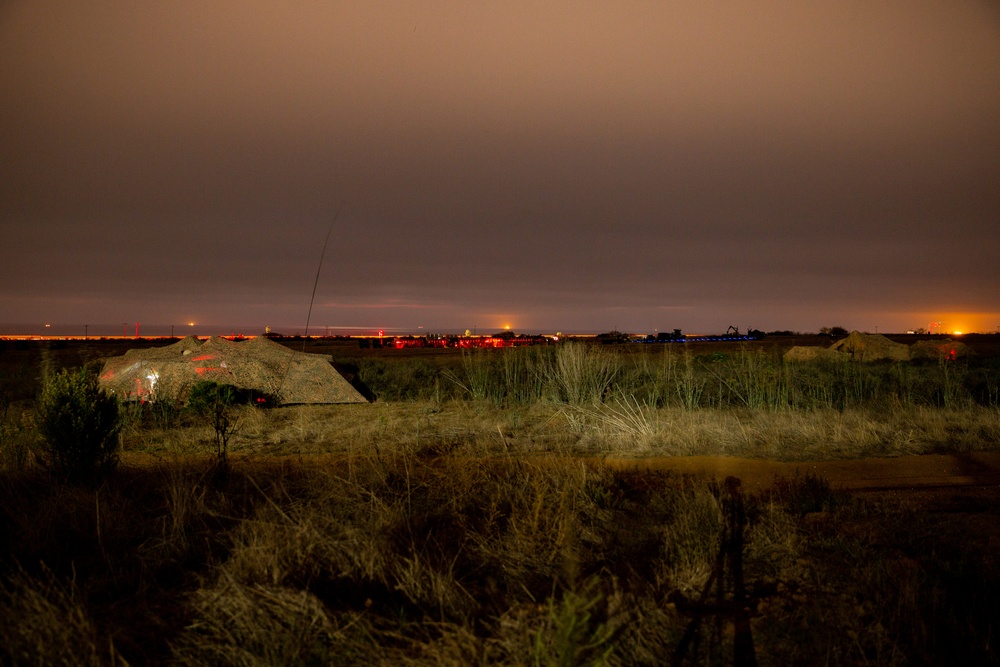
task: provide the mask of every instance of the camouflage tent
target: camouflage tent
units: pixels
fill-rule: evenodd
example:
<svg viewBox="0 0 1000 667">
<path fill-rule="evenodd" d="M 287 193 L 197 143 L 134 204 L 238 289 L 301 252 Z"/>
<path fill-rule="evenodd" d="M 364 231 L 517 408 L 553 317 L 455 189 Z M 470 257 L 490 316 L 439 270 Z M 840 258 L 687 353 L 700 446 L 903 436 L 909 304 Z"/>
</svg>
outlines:
<svg viewBox="0 0 1000 667">
<path fill-rule="evenodd" d="M 968 346 L 961 342 L 947 338 L 943 340 L 929 340 L 919 341 L 910 346 L 911 359 L 948 360 L 968 357 L 974 353 Z"/>
<path fill-rule="evenodd" d="M 949 339 L 919 341 L 910 346 L 894 342 L 884 336 L 876 334 L 862 334 L 854 330 L 849 336 L 835 343 L 829 348 L 814 346 L 794 346 L 784 354 L 783 359 L 787 362 L 806 362 L 818 359 L 840 359 L 866 362 L 885 360 L 903 361 L 916 360 L 951 360 L 967 357 L 974 354 L 973 350 L 963 343 Z"/>
<path fill-rule="evenodd" d="M 194 337 L 188 337 L 165 347 L 130 350 L 124 355 L 107 359 L 101 373 L 101 383 L 113 393 L 127 400 L 165 400 L 186 401 L 193 384 L 203 380 L 212 381 L 262 393 L 273 398 L 280 404 L 328 403 L 359 403 L 367 401 L 332 365 L 330 356 L 296 352 L 263 337 L 237 342 L 215 336 L 203 342 Z"/>
<path fill-rule="evenodd" d="M 868 334 L 852 331 L 848 337 L 834 343 L 830 348 L 846 354 L 854 361 L 870 362 L 884 360 L 906 361 L 910 360 L 910 351 L 907 345 L 894 342 L 881 334 Z"/>
</svg>

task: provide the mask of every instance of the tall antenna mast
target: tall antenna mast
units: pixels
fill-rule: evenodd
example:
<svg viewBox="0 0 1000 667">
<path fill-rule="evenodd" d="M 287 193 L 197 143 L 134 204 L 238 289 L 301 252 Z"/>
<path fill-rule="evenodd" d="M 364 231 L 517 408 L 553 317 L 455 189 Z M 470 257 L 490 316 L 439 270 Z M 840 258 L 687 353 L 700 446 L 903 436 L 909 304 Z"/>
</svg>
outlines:
<svg viewBox="0 0 1000 667">
<path fill-rule="evenodd" d="M 311 313 L 315 297 L 327 246 L 335 224 L 346 202 L 342 202 L 338 208 L 330 224 L 322 249 L 317 269 L 308 311 L 303 340 L 303 352 L 305 348 L 305 341 L 308 337 L 308 331 L 311 319 Z"/>
<path fill-rule="evenodd" d="M 316 288 L 319 283 L 319 275 L 323 268 L 323 259 L 326 255 L 326 247 L 330 242 L 330 236 L 333 232 L 333 227 L 337 222 L 337 220 L 340 216 L 340 212 L 344 210 L 344 202 L 340 202 L 340 204 L 330 223 L 330 227 L 326 232 L 326 238 L 323 242 L 323 249 L 319 254 L 319 266 L 316 267 L 316 280 L 313 281 L 313 292 L 311 297 L 309 297 L 309 311 L 306 315 L 306 331 L 302 338 L 302 351 L 305 352 L 306 343 L 305 339 L 309 337 L 309 322 L 312 318 L 312 305 L 316 298 Z"/>
<path fill-rule="evenodd" d="M 306 344 L 312 309 L 325 254 L 327 246 L 335 224 L 346 202 L 342 202 L 338 208 L 331 222 L 326 235 L 318 264 L 308 311 L 302 346 L 302 352 L 305 352 Z M 283 373 L 279 382 L 275 398 L 279 397 L 285 380 L 289 370 L 294 352 L 290 350 L 288 360 Z"/>
</svg>

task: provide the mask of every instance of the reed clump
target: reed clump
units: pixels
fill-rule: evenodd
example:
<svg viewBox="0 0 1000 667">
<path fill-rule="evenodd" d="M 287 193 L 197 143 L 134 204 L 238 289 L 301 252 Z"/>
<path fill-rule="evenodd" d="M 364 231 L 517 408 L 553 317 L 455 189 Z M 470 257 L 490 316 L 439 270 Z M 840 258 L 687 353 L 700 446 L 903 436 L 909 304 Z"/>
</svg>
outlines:
<svg viewBox="0 0 1000 667">
<path fill-rule="evenodd" d="M 993 361 L 947 360 L 921 363 L 899 362 L 866 363 L 825 359 L 792 363 L 783 362 L 780 351 L 746 348 L 696 354 L 683 347 L 666 346 L 660 351 L 626 353 L 616 348 L 580 343 L 568 343 L 556 346 L 464 351 L 458 364 L 432 365 L 425 360 L 403 359 L 397 362 L 374 359 L 362 364 L 361 376 L 377 396 L 387 400 L 462 400 L 489 401 L 500 407 L 543 401 L 583 405 L 625 398 L 660 407 L 767 410 L 854 409 L 889 409 L 914 406 L 950 407 L 974 404 L 994 407 L 1000 404 L 1000 375 Z"/>
</svg>

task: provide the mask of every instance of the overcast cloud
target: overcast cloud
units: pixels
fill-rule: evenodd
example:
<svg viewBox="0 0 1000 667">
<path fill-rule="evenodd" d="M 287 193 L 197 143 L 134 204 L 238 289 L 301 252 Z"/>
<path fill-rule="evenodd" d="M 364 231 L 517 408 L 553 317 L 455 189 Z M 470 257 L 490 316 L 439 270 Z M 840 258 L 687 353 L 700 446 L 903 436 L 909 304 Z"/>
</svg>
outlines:
<svg viewBox="0 0 1000 667">
<path fill-rule="evenodd" d="M 311 320 L 317 326 L 488 330 L 508 324 L 519 330 L 723 331 L 728 326 L 813 330 L 825 325 L 899 331 L 944 319 L 946 327 L 994 331 L 1000 322 L 1000 6 L 995 2 L 686 3 L 682 2 L 412 3 L 30 2 L 0 4 L 0 322 L 187 323 L 293 329 L 304 324 L 324 238 L 334 223 Z"/>
</svg>

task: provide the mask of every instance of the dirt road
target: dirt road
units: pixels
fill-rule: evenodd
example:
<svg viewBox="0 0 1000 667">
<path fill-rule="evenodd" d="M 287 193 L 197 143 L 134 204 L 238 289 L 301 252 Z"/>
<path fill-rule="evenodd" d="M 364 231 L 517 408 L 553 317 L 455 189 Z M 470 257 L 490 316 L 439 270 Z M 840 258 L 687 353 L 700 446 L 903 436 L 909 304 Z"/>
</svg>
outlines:
<svg viewBox="0 0 1000 667">
<path fill-rule="evenodd" d="M 1000 486 L 1000 451 L 847 460 L 784 462 L 766 460 L 707 456 L 640 458 L 585 458 L 581 460 L 591 466 L 604 466 L 625 471 L 673 472 L 678 474 L 720 480 L 733 476 L 740 478 L 746 491 L 758 491 L 771 487 L 778 478 L 789 479 L 810 474 L 823 478 L 835 489 L 856 490 L 924 489 L 971 486 Z M 229 459 L 234 465 L 262 466 L 300 463 L 311 466 L 337 465 L 348 460 L 343 454 L 297 457 L 242 456 L 234 453 Z M 123 457 L 123 465 L 144 467 L 161 463 L 169 464 L 180 459 L 127 452 Z M 545 465 L 573 460 L 566 457 L 532 456 L 522 460 L 531 464 Z M 440 457 L 435 464 L 459 463 L 459 457 Z M 211 456 L 181 457 L 186 463 L 201 459 L 211 461 Z"/>
<path fill-rule="evenodd" d="M 707 456 L 636 459 L 604 459 L 603 464 L 619 469 L 641 471 L 671 471 L 681 474 L 719 479 L 734 476 L 742 480 L 745 489 L 760 490 L 772 485 L 776 478 L 789 478 L 811 474 L 827 479 L 832 488 L 848 490 L 873 490 L 970 486 L 1000 486 L 1000 453 L 990 452 L 970 453 L 910 456 L 893 458 L 798 462 L 787 462 Z"/>
</svg>

